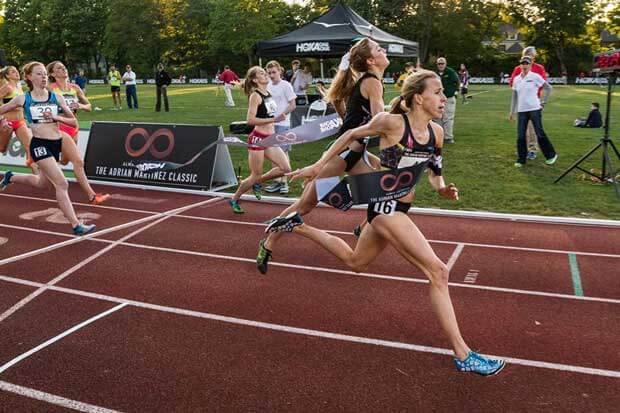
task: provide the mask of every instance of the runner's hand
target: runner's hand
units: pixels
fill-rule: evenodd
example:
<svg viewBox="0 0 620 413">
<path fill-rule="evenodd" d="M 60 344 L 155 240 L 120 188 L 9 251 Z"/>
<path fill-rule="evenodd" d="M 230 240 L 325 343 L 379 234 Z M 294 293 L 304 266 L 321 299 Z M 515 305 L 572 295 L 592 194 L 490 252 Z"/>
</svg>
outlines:
<svg viewBox="0 0 620 413">
<path fill-rule="evenodd" d="M 301 169 L 296 170 L 286 174 L 292 181 L 299 178 L 303 178 L 305 182 L 309 181 L 315 178 L 320 172 L 320 168 L 315 164 L 308 166 Z"/>
<path fill-rule="evenodd" d="M 451 182 L 448 186 L 440 188 L 438 191 L 440 196 L 441 196 L 448 199 L 457 200 L 459 199 L 458 190 L 456 186 L 452 183 Z"/>
</svg>

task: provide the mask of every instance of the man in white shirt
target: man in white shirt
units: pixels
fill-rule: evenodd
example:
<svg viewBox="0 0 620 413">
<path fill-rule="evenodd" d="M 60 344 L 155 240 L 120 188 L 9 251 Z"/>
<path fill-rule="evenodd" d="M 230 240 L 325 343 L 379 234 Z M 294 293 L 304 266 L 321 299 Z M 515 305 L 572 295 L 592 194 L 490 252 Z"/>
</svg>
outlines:
<svg viewBox="0 0 620 413">
<path fill-rule="evenodd" d="M 312 84 L 313 77 L 311 72 L 311 68 L 309 64 L 305 64 L 303 70 L 299 69 L 295 72 L 291 80 L 294 92 L 298 95 L 306 95 L 308 86 Z"/>
<path fill-rule="evenodd" d="M 126 94 L 127 104 L 129 109 L 138 109 L 138 105 L 136 85 L 136 74 L 132 70 L 131 66 L 128 64 L 126 67 L 126 71 L 121 78 L 124 83 L 126 88 Z"/>
<path fill-rule="evenodd" d="M 538 74 L 531 71 L 532 59 L 528 56 L 523 56 L 520 62 L 522 70 L 521 74 L 517 76 L 513 79 L 511 109 L 509 119 L 513 120 L 514 113 L 518 113 L 518 129 L 517 148 L 518 158 L 514 165 L 516 167 L 521 167 L 526 163 L 527 155 L 526 133 L 528 122 L 531 121 L 540 147 L 546 159 L 545 164 L 550 165 L 555 163 L 558 157 L 551 142 L 544 131 L 542 125 L 542 110 L 548 99 L 552 88 L 549 83 Z M 543 92 L 542 96 L 539 100 L 538 94 L 538 90 L 542 87 Z"/>
<path fill-rule="evenodd" d="M 275 118 L 284 113 L 287 117 L 282 121 L 278 122 L 274 125 L 276 133 L 285 133 L 290 127 L 290 113 L 295 110 L 296 105 L 295 103 L 296 95 L 291 84 L 282 78 L 283 69 L 276 60 L 267 63 L 266 68 L 267 73 L 270 79 L 267 89 L 276 103 L 277 107 Z M 281 177 L 273 181 L 275 182 L 264 189 L 267 192 L 273 193 L 278 191 L 282 194 L 287 194 L 289 189 L 286 177 Z M 291 144 L 281 147 L 288 156 L 291 148 Z"/>
</svg>

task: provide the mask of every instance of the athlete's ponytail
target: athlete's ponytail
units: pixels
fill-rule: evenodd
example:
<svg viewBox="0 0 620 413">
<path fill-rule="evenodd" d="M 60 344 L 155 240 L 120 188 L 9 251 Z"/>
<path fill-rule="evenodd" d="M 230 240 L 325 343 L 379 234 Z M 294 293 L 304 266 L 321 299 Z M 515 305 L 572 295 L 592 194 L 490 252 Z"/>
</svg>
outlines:
<svg viewBox="0 0 620 413">
<path fill-rule="evenodd" d="M 397 114 L 405 113 L 412 109 L 414 105 L 414 96 L 422 94 L 426 90 L 427 84 L 427 80 L 431 78 L 438 78 L 438 75 L 434 72 L 427 70 L 418 70 L 418 71 L 408 76 L 404 81 L 401 90 L 401 95 L 393 99 L 390 103 L 391 106 L 390 113 Z"/>
</svg>

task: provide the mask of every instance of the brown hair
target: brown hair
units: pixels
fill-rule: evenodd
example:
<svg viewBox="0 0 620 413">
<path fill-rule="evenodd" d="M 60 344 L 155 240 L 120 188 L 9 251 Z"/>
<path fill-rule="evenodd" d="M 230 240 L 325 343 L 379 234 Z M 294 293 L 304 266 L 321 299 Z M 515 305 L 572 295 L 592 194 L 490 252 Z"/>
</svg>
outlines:
<svg viewBox="0 0 620 413">
<path fill-rule="evenodd" d="M 350 49 L 349 64 L 349 68 L 345 71 L 339 70 L 334 79 L 325 100 L 333 104 L 351 95 L 357 81 L 360 76 L 360 73 L 367 72 L 369 68 L 368 66 L 367 59 L 371 58 L 370 39 L 364 38 L 359 41 Z"/>
<path fill-rule="evenodd" d="M 273 68 L 273 67 L 277 68 L 280 73 L 284 72 L 283 71 L 283 69 L 277 60 L 272 60 L 268 62 L 267 63 L 265 67 L 267 69 Z"/>
<path fill-rule="evenodd" d="M 43 63 L 36 61 L 32 61 L 30 62 L 25 64 L 22 68 L 23 77 L 27 84 L 28 87 L 32 92 L 33 88 L 33 83 L 26 77 L 30 75 L 31 75 L 35 66 L 42 66 L 45 70 L 45 66 Z"/>
<path fill-rule="evenodd" d="M 56 80 L 52 73 L 53 73 L 55 66 L 60 63 L 61 65 L 62 63 L 62 62 L 58 60 L 57 60 L 50 63 L 46 66 L 46 69 L 48 73 L 48 78 L 50 82 L 56 82 Z"/>
<path fill-rule="evenodd" d="M 390 108 L 390 113 L 395 114 L 399 114 L 406 113 L 413 108 L 414 102 L 414 96 L 422 94 L 427 89 L 427 80 L 433 78 L 439 79 L 438 75 L 434 72 L 427 70 L 420 70 L 410 75 L 405 79 L 401 88 L 401 94 L 390 102 L 391 110 Z"/>
<path fill-rule="evenodd" d="M 254 66 L 247 70 L 246 74 L 245 79 L 243 86 L 244 93 L 249 96 L 257 89 L 257 85 L 253 82 L 256 78 L 259 70 L 264 70 L 259 66 Z"/>
</svg>

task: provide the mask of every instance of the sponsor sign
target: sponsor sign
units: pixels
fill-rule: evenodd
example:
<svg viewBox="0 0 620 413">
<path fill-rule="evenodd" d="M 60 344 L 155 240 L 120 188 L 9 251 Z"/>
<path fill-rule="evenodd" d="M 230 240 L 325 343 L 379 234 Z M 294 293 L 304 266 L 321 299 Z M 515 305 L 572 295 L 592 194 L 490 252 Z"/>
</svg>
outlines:
<svg viewBox="0 0 620 413">
<path fill-rule="evenodd" d="M 388 47 L 388 53 L 404 54 L 404 49 L 403 45 L 395 44 L 389 44 Z"/>
<path fill-rule="evenodd" d="M 567 77 L 550 77 L 546 80 L 551 84 L 567 84 Z"/>
<path fill-rule="evenodd" d="M 90 84 L 103 84 L 105 83 L 103 79 L 89 79 L 88 82 Z"/>
<path fill-rule="evenodd" d="M 91 179 L 149 185 L 185 188 L 190 189 L 211 189 L 218 148 L 217 143 L 222 134 L 221 127 L 214 126 L 145 124 L 97 122 L 92 124 L 90 137 L 86 153 L 85 166 L 87 176 Z M 234 172 L 228 155 L 228 160 L 230 168 L 226 168 L 226 183 L 232 183 Z"/>
<path fill-rule="evenodd" d="M 189 82 L 191 84 L 208 84 L 209 82 L 210 81 L 206 78 L 198 78 L 194 79 L 190 79 Z"/>
<path fill-rule="evenodd" d="M 329 42 L 306 42 L 302 43 L 296 43 L 296 53 L 319 52 L 327 52 L 331 51 Z"/>
<path fill-rule="evenodd" d="M 12 165 L 25 166 L 26 156 L 26 151 L 14 133 L 10 138 L 6 153 L 0 153 L 0 164 Z M 81 156 L 84 157 L 89 137 L 89 130 L 79 130 L 78 135 L 78 149 Z M 73 170 L 73 166 L 70 162 L 68 165 L 61 166 L 62 169 L 67 170 Z"/>
<path fill-rule="evenodd" d="M 491 77 L 472 77 L 469 79 L 469 83 L 474 84 L 492 84 L 496 83 L 495 78 Z"/>
</svg>

